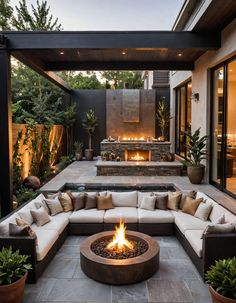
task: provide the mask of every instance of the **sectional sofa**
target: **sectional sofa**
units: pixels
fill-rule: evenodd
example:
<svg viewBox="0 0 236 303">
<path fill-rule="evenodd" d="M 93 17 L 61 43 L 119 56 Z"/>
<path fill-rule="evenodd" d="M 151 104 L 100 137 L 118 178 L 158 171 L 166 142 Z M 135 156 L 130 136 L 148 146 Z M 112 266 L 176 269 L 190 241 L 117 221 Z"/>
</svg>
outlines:
<svg viewBox="0 0 236 303">
<path fill-rule="evenodd" d="M 224 215 L 225 222 L 236 223 L 236 216 L 201 192 L 197 192 L 196 198 L 202 198 L 213 206 L 208 219 L 204 221 L 181 211 L 154 209 L 156 210 L 148 210 L 140 208 L 141 203 L 144 197 L 151 194 L 147 192 L 133 191 L 131 192 L 111 192 L 113 204 L 114 208 L 106 210 L 98 210 L 97 208 L 87 209 L 82 209 L 75 211 L 62 212 L 52 217 L 50 222 L 39 227 L 34 223 L 30 226 L 37 236 L 37 244 L 35 237 L 26 236 L 14 237 L 7 235 L 0 235 L 0 249 L 5 246 L 11 246 L 15 249 L 20 249 L 21 252 L 30 256 L 30 261 L 34 268 L 29 272 L 28 282 L 36 282 L 38 278 L 61 246 L 66 238 L 68 234 L 75 235 L 89 235 L 106 230 L 111 230 L 122 218 L 125 222 L 129 230 L 136 230 L 151 235 L 175 235 L 182 245 L 195 265 L 203 279 L 206 272 L 215 259 L 231 257 L 236 255 L 236 232 L 224 233 L 204 234 L 203 232 L 207 225 L 211 224 L 220 216 Z M 41 193 L 37 198 L 27 203 L 0 221 L 0 227 L 6 227 L 11 223 L 15 223 L 16 218 L 20 218 L 20 212 L 23 210 L 35 209 L 36 202 L 41 202 L 45 197 Z M 165 193 L 162 192 L 157 194 L 163 195 Z"/>
</svg>

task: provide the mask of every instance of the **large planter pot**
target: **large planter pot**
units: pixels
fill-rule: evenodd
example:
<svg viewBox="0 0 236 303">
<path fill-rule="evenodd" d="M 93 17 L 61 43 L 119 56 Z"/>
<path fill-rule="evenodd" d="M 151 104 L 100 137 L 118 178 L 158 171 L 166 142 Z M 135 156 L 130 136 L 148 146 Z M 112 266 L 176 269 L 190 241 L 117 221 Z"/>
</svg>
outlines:
<svg viewBox="0 0 236 303">
<path fill-rule="evenodd" d="M 75 155 L 76 160 L 78 161 L 82 160 L 82 155 L 83 157 L 82 151 L 80 152 L 76 152 Z"/>
<path fill-rule="evenodd" d="M 200 184 L 202 182 L 204 175 L 205 170 L 205 166 L 203 165 L 199 165 L 201 166 L 188 166 L 187 169 L 187 174 L 191 183 L 194 184 Z"/>
<path fill-rule="evenodd" d="M 210 286 L 209 289 L 212 299 L 212 302 L 215 303 L 236 303 L 236 299 L 231 299 L 223 296 L 218 293 Z"/>
<path fill-rule="evenodd" d="M 85 156 L 86 160 L 91 161 L 93 160 L 93 149 L 85 149 Z"/>
<path fill-rule="evenodd" d="M 3 303 L 21 303 L 23 302 L 24 290 L 27 273 L 24 276 L 15 282 L 11 284 L 7 285 L 1 285 L 0 288 L 0 302 Z"/>
</svg>

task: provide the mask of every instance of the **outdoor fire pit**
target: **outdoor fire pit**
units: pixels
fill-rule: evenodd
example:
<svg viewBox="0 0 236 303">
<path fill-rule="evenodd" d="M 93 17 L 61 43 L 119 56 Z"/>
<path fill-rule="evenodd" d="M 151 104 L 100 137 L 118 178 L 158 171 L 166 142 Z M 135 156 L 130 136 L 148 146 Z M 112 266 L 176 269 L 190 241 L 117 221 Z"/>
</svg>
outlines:
<svg viewBox="0 0 236 303">
<path fill-rule="evenodd" d="M 119 227 L 116 227 L 116 231 L 108 231 L 99 233 L 89 237 L 80 244 L 80 262 L 83 272 L 89 277 L 100 282 L 111 284 L 130 284 L 145 280 L 149 278 L 158 270 L 159 264 L 159 244 L 149 236 L 135 231 L 125 231 L 125 226 L 121 223 Z"/>
</svg>

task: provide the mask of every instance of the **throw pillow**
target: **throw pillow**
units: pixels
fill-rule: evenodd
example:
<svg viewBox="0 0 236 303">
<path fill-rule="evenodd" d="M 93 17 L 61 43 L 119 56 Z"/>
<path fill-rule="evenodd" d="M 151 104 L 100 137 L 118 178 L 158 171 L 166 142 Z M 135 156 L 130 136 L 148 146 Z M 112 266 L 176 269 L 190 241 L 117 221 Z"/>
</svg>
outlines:
<svg viewBox="0 0 236 303">
<path fill-rule="evenodd" d="M 15 224 L 11 223 L 9 223 L 9 235 L 12 236 L 29 236 L 28 230 L 27 226 L 19 226 Z"/>
<path fill-rule="evenodd" d="M 194 215 L 196 217 L 204 221 L 207 221 L 208 218 L 212 209 L 212 205 L 209 203 L 205 202 L 201 202 L 198 207 Z"/>
<path fill-rule="evenodd" d="M 198 193 L 194 190 L 188 191 L 184 190 L 183 192 L 182 190 L 182 194 L 180 203 L 179 208 L 182 209 L 186 200 L 186 197 L 189 197 L 195 199 L 197 194 Z"/>
<path fill-rule="evenodd" d="M 31 214 L 37 226 L 42 226 L 51 221 L 51 218 L 50 217 L 43 207 L 40 208 L 36 210 L 31 210 Z"/>
<path fill-rule="evenodd" d="M 50 214 L 50 211 L 45 201 L 43 200 L 41 201 L 37 201 L 34 203 L 37 210 L 38 209 L 41 207 L 43 207 L 48 214 Z"/>
<path fill-rule="evenodd" d="M 143 197 L 143 198 L 141 202 L 140 208 L 143 209 L 147 210 L 154 211 L 156 202 L 156 197 L 154 196 L 147 196 Z"/>
<path fill-rule="evenodd" d="M 76 211 L 80 209 L 83 209 L 85 206 L 85 193 L 81 192 L 82 193 L 79 193 L 75 195 L 74 196 L 71 192 L 71 196 L 70 196 L 72 200 L 74 210 Z"/>
<path fill-rule="evenodd" d="M 53 199 L 44 199 L 44 200 L 46 203 L 50 211 L 51 216 L 53 216 L 59 213 L 63 212 L 63 208 L 60 202 L 58 197 L 57 197 Z"/>
<path fill-rule="evenodd" d="M 8 236 L 9 234 L 9 224 L 1 223 L 0 226 L 0 236 Z"/>
<path fill-rule="evenodd" d="M 73 209 L 72 199 L 71 198 L 69 192 L 64 192 L 66 193 L 61 193 L 58 197 L 59 200 L 63 208 L 64 212 L 72 211 Z"/>
<path fill-rule="evenodd" d="M 167 208 L 172 210 L 176 210 L 176 212 L 179 208 L 180 201 L 181 199 L 181 194 L 182 196 L 181 192 L 168 192 L 168 197 Z"/>
<path fill-rule="evenodd" d="M 211 223 L 215 224 L 222 224 L 226 223 L 225 220 L 225 215 L 224 214 L 220 216 Z"/>
<path fill-rule="evenodd" d="M 16 222 L 17 226 L 24 227 L 26 226 L 28 230 L 28 234 L 29 236 L 34 238 L 35 236 L 36 244 L 37 245 L 38 245 L 38 241 L 36 233 L 32 229 L 23 219 L 16 218 Z"/>
<path fill-rule="evenodd" d="M 224 224 L 210 224 L 207 226 L 206 227 L 204 231 L 204 234 L 208 234 L 223 233 L 230 233 L 234 232 L 234 228 L 235 228 L 233 223 L 226 223 Z"/>
<path fill-rule="evenodd" d="M 97 194 L 95 193 L 91 194 L 85 193 L 85 209 L 88 209 L 97 208 Z"/>
<path fill-rule="evenodd" d="M 20 210 L 17 212 L 21 219 L 22 219 L 28 223 L 28 225 L 31 225 L 33 223 L 33 219 L 31 213 L 30 214 L 30 209 L 23 209 L 21 210 Z"/>
<path fill-rule="evenodd" d="M 49 199 L 54 199 L 60 195 L 62 193 L 60 191 L 56 193 L 51 193 L 46 195 L 46 198 Z"/>
<path fill-rule="evenodd" d="M 104 210 L 111 209 L 113 208 L 112 199 L 112 195 L 110 194 L 108 194 L 105 196 L 98 195 L 97 198 L 97 209 L 100 210 Z"/>
<path fill-rule="evenodd" d="M 157 194 L 156 197 L 156 208 L 161 210 L 165 210 L 167 209 L 168 199 L 168 194 L 162 195 Z"/>
<path fill-rule="evenodd" d="M 182 209 L 182 212 L 184 212 L 193 216 L 194 216 L 195 213 L 199 205 L 203 200 L 203 198 L 195 199 L 193 199 L 187 196 L 186 199 L 185 203 Z"/>
</svg>

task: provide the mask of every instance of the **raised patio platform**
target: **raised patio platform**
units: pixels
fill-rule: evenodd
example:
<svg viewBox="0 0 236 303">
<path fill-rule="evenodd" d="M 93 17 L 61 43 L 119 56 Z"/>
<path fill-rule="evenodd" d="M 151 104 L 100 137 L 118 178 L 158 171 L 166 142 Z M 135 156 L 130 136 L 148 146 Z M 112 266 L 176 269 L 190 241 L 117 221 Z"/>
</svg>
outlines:
<svg viewBox="0 0 236 303">
<path fill-rule="evenodd" d="M 137 161 L 121 161 L 119 162 L 98 160 L 96 164 L 97 172 L 97 176 L 181 176 L 182 165 L 179 161 L 168 162 L 143 161 L 135 162 Z"/>
</svg>

